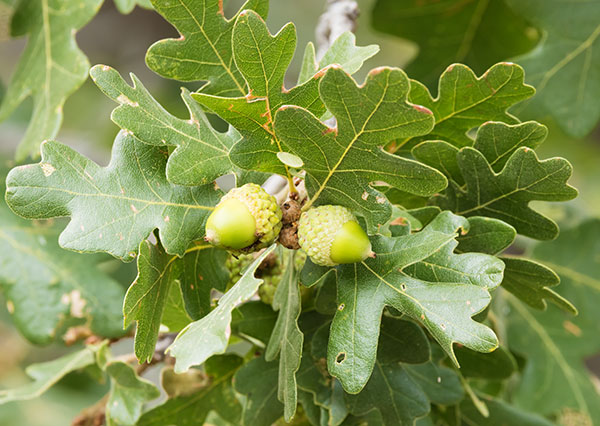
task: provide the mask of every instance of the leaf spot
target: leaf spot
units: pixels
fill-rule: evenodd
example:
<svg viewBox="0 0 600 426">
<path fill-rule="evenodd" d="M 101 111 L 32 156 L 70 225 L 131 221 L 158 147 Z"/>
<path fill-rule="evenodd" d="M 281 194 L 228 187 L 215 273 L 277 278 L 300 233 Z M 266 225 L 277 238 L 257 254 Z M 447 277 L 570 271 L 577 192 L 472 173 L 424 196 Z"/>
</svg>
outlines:
<svg viewBox="0 0 600 426">
<path fill-rule="evenodd" d="M 577 337 L 580 337 L 582 333 L 582 330 L 576 325 L 570 321 L 567 320 L 563 322 L 563 326 L 567 332 L 571 333 L 572 334 Z"/>
<path fill-rule="evenodd" d="M 51 176 L 56 170 L 50 163 L 40 163 L 40 166 L 42 170 L 44 175 L 47 177 Z"/>
<path fill-rule="evenodd" d="M 376 196 L 376 202 L 379 204 L 385 204 L 386 202 L 386 198 L 382 196 Z"/>
<path fill-rule="evenodd" d="M 336 359 L 336 363 L 338 364 L 342 364 L 344 361 L 346 357 L 346 353 L 342 352 L 341 352 L 337 355 Z"/>
<path fill-rule="evenodd" d="M 130 207 L 134 214 L 135 214 L 139 213 L 138 209 L 132 204 L 131 203 Z"/>
<path fill-rule="evenodd" d="M 170 221 L 170 217 L 168 215 L 164 217 L 164 222 L 168 223 Z"/>
<path fill-rule="evenodd" d="M 117 97 L 117 101 L 121 104 L 126 104 L 132 107 L 137 107 L 139 106 L 138 102 L 135 102 L 129 99 L 126 95 L 122 94 L 121 94 Z"/>
<path fill-rule="evenodd" d="M 421 113 L 432 115 L 433 115 L 432 111 L 425 107 L 420 105 L 412 105 L 413 109 Z"/>
<path fill-rule="evenodd" d="M 367 191 L 364 191 L 361 197 L 365 202 L 367 200 L 369 195 Z"/>
<path fill-rule="evenodd" d="M 345 307 L 345 304 L 343 303 L 339 305 L 338 308 L 339 311 L 343 311 Z"/>
</svg>

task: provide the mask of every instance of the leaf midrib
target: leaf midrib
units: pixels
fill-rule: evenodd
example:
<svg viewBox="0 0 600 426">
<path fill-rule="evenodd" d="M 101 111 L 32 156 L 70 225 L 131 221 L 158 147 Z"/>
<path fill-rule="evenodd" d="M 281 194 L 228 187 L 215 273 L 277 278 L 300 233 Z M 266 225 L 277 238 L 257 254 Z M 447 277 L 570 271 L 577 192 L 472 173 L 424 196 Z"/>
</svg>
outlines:
<svg viewBox="0 0 600 426">
<path fill-rule="evenodd" d="M 60 192 L 79 197 L 92 197 L 116 199 L 140 203 L 150 205 L 157 205 L 171 207 L 177 207 L 191 209 L 214 210 L 214 207 L 199 205 L 176 203 L 164 201 L 154 201 L 112 194 L 100 193 L 95 194 L 85 193 L 80 193 L 60 188 L 52 188 L 39 186 L 25 185 L 17 185 L 8 189 L 20 188 L 33 189 L 37 190 L 41 189 L 49 191 Z"/>
<path fill-rule="evenodd" d="M 243 96 L 244 94 L 244 89 L 235 77 L 228 65 L 226 65 L 224 61 L 219 52 L 206 33 L 203 24 L 201 25 L 200 23 L 193 14 L 187 6 L 182 0 L 178 0 L 179 4 L 183 7 L 195 23 L 217 57 L 223 68 L 235 84 L 238 89 Z"/>
</svg>

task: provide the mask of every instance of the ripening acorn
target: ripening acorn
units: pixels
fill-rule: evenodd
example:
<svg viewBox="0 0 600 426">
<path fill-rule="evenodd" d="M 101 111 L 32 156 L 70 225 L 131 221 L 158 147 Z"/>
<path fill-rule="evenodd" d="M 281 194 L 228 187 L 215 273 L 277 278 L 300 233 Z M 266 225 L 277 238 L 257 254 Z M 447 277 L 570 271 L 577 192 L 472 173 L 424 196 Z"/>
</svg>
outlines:
<svg viewBox="0 0 600 426">
<path fill-rule="evenodd" d="M 219 202 L 207 220 L 205 240 L 214 245 L 231 251 L 244 252 L 256 251 L 268 246 L 276 240 L 282 225 L 281 222 L 282 212 L 275 198 L 258 185 L 249 183 L 228 192 Z"/>
<path fill-rule="evenodd" d="M 310 209 L 302 214 L 299 223 L 298 232 L 299 244 L 315 264 L 326 266 L 359 262 L 368 257 L 374 257 L 369 239 L 366 233 L 361 227 L 352 213 L 347 208 L 340 206 L 326 205 Z"/>
</svg>

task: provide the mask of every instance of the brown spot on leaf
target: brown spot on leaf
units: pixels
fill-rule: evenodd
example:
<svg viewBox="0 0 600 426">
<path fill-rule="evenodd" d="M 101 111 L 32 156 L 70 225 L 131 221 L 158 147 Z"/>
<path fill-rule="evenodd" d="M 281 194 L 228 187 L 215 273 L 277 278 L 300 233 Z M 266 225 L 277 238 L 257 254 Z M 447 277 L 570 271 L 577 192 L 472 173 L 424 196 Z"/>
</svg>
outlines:
<svg viewBox="0 0 600 426">
<path fill-rule="evenodd" d="M 432 115 L 433 114 L 432 111 L 425 107 L 420 105 L 412 105 L 412 107 L 416 110 L 421 113 Z"/>
</svg>

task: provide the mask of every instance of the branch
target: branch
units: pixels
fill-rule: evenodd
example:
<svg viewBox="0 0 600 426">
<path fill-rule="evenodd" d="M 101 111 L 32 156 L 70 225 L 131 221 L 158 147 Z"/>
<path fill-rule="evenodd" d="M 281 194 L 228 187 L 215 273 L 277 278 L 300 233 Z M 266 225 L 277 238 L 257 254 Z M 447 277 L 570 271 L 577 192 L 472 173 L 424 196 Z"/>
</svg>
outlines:
<svg viewBox="0 0 600 426">
<path fill-rule="evenodd" d="M 356 28 L 356 22 L 360 13 L 356 0 L 328 0 L 327 8 L 320 18 L 316 28 L 317 58 L 320 60 L 333 42 L 344 32 L 350 31 L 354 32 Z"/>
</svg>

